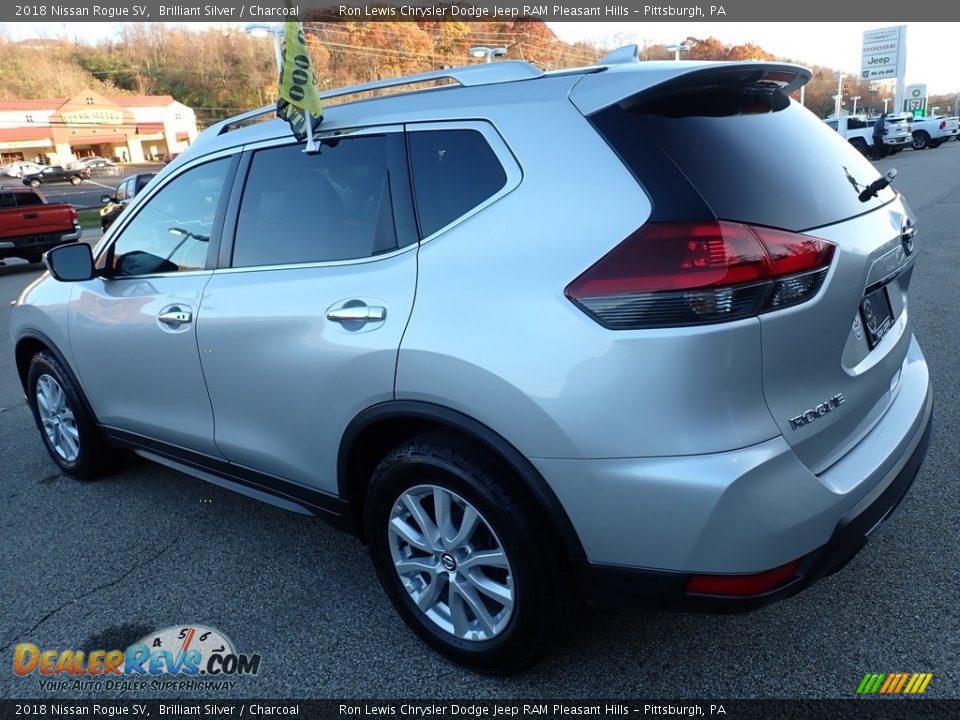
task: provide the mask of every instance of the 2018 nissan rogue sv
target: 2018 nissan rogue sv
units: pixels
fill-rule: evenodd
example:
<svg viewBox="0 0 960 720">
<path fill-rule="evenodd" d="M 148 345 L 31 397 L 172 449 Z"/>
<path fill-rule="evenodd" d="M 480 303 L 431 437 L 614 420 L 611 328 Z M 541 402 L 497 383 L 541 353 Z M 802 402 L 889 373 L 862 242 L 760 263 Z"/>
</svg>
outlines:
<svg viewBox="0 0 960 720">
<path fill-rule="evenodd" d="M 915 260 L 914 219 L 905 202 L 858 152 L 788 95 L 811 77 L 803 67 L 771 63 L 638 62 L 628 48 L 589 68 L 547 73 L 519 61 L 484 64 L 328 92 L 319 153 L 305 153 L 282 121 L 254 112 L 211 127 L 134 200 L 93 250 L 82 243 L 49 251 L 46 274 L 24 290 L 11 315 L 17 368 L 43 440 L 62 472 L 85 481 L 96 476 L 120 447 L 284 508 L 319 516 L 363 538 L 391 603 L 420 637 L 450 658 L 481 671 L 511 672 L 529 665 L 560 625 L 571 599 L 681 610 L 745 610 L 784 598 L 844 565 L 898 506 L 925 456 L 933 402 L 926 363 L 912 332 L 907 292 Z M 349 94 L 442 78 L 453 85 L 347 102 Z"/>
</svg>

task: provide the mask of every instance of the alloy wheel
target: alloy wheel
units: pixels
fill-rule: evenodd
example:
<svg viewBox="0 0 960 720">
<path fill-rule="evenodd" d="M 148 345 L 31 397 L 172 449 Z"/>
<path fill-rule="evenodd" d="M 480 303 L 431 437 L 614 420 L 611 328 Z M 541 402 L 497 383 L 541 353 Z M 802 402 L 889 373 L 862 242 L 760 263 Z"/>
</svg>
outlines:
<svg viewBox="0 0 960 720">
<path fill-rule="evenodd" d="M 403 492 L 395 502 L 390 514 L 388 532 L 390 551 L 394 566 L 406 591 L 420 611 L 436 625 L 461 640 L 482 641 L 496 637 L 506 628 L 513 613 L 515 593 L 512 570 L 506 553 L 496 534 L 481 513 L 467 500 L 447 489 L 432 485 L 418 485 Z"/>
<path fill-rule="evenodd" d="M 76 461 L 80 453 L 80 441 L 76 418 L 63 389 L 54 377 L 45 373 L 38 378 L 36 385 L 36 400 L 41 423 L 51 448 L 64 462 L 71 463 Z"/>
</svg>

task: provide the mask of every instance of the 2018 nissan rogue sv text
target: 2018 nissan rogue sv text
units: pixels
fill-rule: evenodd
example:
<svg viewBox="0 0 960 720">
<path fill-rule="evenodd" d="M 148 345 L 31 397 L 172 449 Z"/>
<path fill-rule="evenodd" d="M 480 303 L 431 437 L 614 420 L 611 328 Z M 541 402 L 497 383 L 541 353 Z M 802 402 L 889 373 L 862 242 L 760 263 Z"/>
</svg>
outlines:
<svg viewBox="0 0 960 720">
<path fill-rule="evenodd" d="M 337 104 L 326 109 L 320 152 L 305 154 L 282 121 L 250 113 L 209 129 L 134 200 L 94 249 L 74 244 L 47 253 L 47 274 L 25 289 L 11 315 L 17 368 L 43 440 L 62 472 L 85 481 L 99 474 L 119 446 L 279 506 L 321 517 L 365 540 L 386 593 L 414 632 L 445 655 L 480 671 L 511 672 L 528 665 L 559 627 L 570 600 L 689 610 L 745 610 L 788 596 L 847 563 L 904 497 L 925 454 L 933 409 L 927 366 L 913 334 L 907 294 L 915 258 L 913 216 L 903 200 L 856 150 L 788 95 L 811 77 L 806 68 L 770 63 L 637 62 L 628 49 L 591 68 L 547 73 L 521 62 L 499 62 L 347 88 L 340 95 L 445 76 L 455 85 Z"/>
</svg>

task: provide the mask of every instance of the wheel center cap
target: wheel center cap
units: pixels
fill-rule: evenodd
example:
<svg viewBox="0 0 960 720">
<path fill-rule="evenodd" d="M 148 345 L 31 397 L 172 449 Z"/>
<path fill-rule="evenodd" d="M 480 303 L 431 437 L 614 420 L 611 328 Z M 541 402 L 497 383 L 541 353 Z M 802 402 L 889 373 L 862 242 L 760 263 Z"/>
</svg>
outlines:
<svg viewBox="0 0 960 720">
<path fill-rule="evenodd" d="M 440 561 L 443 566 L 447 571 L 452 572 L 456 570 L 457 566 L 456 561 L 450 553 L 444 552 L 440 557 Z"/>
</svg>

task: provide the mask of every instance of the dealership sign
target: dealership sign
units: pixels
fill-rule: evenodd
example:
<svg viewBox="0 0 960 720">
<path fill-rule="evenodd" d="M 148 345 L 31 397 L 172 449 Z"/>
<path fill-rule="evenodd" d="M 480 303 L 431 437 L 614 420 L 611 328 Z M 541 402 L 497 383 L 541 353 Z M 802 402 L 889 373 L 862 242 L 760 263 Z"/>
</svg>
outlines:
<svg viewBox="0 0 960 720">
<path fill-rule="evenodd" d="M 901 54 L 905 54 L 905 26 L 890 27 L 864 31 L 861 61 L 861 79 L 877 80 L 897 77 Z"/>
</svg>

